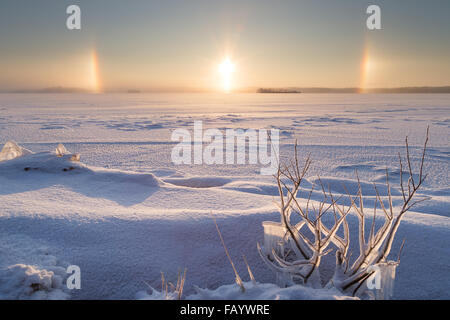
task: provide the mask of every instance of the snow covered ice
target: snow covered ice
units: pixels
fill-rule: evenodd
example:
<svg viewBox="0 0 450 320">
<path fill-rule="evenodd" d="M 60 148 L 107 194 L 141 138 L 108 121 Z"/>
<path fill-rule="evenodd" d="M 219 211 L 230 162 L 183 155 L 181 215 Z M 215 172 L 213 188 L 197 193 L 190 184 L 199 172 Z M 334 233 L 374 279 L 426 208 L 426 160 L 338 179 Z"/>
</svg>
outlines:
<svg viewBox="0 0 450 320">
<path fill-rule="evenodd" d="M 19 146 L 13 141 L 9 141 L 7 142 L 6 142 L 2 149 L 0 153 L 0 161 L 4 161 L 13 159 L 31 153 L 30 151 Z"/>
<path fill-rule="evenodd" d="M 276 205 L 278 191 L 273 177 L 259 175 L 259 165 L 173 165 L 170 159 L 173 143 L 169 137 L 175 128 L 190 128 L 196 120 L 202 120 L 206 128 L 280 128 L 280 159 L 292 158 L 294 139 L 298 139 L 301 156 L 311 153 L 313 164 L 299 195 L 306 198 L 310 187 L 320 178 L 337 196 L 347 194 L 342 185 L 354 196 L 357 192 L 355 168 L 361 178 L 365 205 L 372 208 L 375 200 L 374 181 L 381 194 L 387 194 L 383 179 L 387 166 L 391 181 L 394 207 L 401 204 L 401 192 L 397 187 L 399 179 L 398 152 L 404 154 L 404 137 L 409 137 L 413 160 L 418 162 L 426 126 L 430 126 L 430 142 L 425 165 L 428 177 L 418 196 L 432 199 L 419 204 L 406 214 L 397 234 L 392 251 L 394 260 L 404 237 L 406 241 L 396 272 L 393 299 L 450 299 L 450 188 L 449 184 L 450 150 L 450 97 L 446 95 L 341 95 L 165 94 L 34 95 L 1 94 L 0 99 L 0 141 L 4 146 L 0 154 L 0 299 L 83 299 L 148 298 L 152 294 L 145 283 L 159 289 L 161 271 L 172 281 L 176 281 L 178 270 L 187 268 L 184 296 L 189 299 L 311 299 L 346 298 L 339 292 L 298 287 L 278 288 L 274 275 L 259 257 L 255 244 L 264 242 L 263 221 L 280 222 Z M 215 215 L 239 274 L 248 281 L 246 267 L 241 257 L 245 255 L 258 283 L 245 282 L 247 293 L 240 292 L 210 215 Z M 72 264 L 81 268 L 81 290 L 69 290 L 65 287 L 66 267 Z M 334 255 L 323 263 L 324 274 L 333 272 Z M 320 201 L 321 193 L 319 189 L 312 194 L 312 201 Z M 350 227 L 355 226 L 357 218 L 352 214 L 349 218 Z"/>
</svg>

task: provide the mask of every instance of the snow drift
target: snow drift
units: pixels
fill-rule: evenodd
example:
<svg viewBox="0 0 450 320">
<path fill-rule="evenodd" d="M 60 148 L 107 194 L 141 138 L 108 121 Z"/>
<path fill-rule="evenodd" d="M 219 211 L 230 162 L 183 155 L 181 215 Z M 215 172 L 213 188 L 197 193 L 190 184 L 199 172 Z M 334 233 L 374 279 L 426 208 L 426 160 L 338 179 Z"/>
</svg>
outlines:
<svg viewBox="0 0 450 320">
<path fill-rule="evenodd" d="M 450 194 L 449 184 L 450 160 L 448 114 L 450 103 L 449 96 L 427 95 L 306 95 L 301 98 L 283 95 L 268 97 L 245 95 L 230 96 L 224 99 L 215 95 L 161 95 L 157 94 L 127 95 L 2 95 L 1 96 L 0 135 L 2 144 L 9 140 L 19 141 L 22 149 L 33 150 L 35 154 L 4 152 L 0 164 L 0 266 L 2 270 L 15 265 L 33 266 L 36 270 L 51 270 L 53 265 L 65 267 L 62 261 L 81 266 L 82 289 L 69 292 L 72 299 L 134 299 L 136 293 L 147 288 L 145 282 L 158 289 L 161 270 L 174 280 L 180 267 L 188 270 L 184 296 L 196 295 L 194 285 L 213 291 L 233 282 L 234 277 L 211 219 L 211 211 L 215 214 L 237 268 L 242 275 L 247 273 L 241 254 L 245 254 L 259 285 L 276 282 L 275 276 L 261 261 L 254 243 L 264 241 L 262 221 L 279 221 L 279 213 L 273 202 L 278 193 L 272 177 L 261 177 L 257 166 L 174 166 L 169 159 L 173 145 L 168 138 L 175 128 L 188 127 L 196 120 L 205 120 L 205 128 L 278 128 L 293 135 L 280 135 L 280 157 L 290 159 L 294 137 L 299 137 L 304 155 L 311 153 L 315 163 L 300 192 L 301 198 L 307 197 L 311 182 L 319 175 L 337 196 L 348 194 L 341 188 L 343 182 L 352 194 L 357 192 L 354 170 L 360 173 L 365 206 L 372 208 L 375 200 L 370 182 L 377 182 L 383 195 L 384 173 L 386 164 L 394 186 L 399 179 L 398 152 L 408 134 L 412 146 L 420 147 L 425 127 L 430 123 L 431 137 L 426 169 L 430 174 L 419 196 L 432 196 L 431 200 L 417 205 L 401 224 L 392 251 L 395 259 L 402 241 L 406 237 L 401 263 L 396 271 L 393 299 L 449 299 L 450 220 L 449 216 Z M 27 162 L 50 150 L 45 157 L 65 164 L 35 170 Z M 55 141 L 63 141 L 69 151 L 82 153 L 79 162 L 57 156 Z M 324 276 L 332 277 L 335 265 L 334 256 L 330 254 L 322 263 Z M 10 254 L 18 240 L 13 240 L 12 235 L 27 236 L 19 249 L 24 255 Z M 196 177 L 201 183 L 187 180 L 182 186 L 163 181 L 169 178 L 189 179 Z M 322 197 L 320 188 L 316 188 L 310 203 L 319 204 Z M 47 256 L 33 249 L 36 242 L 48 246 Z M 352 214 L 347 217 L 351 228 L 358 226 L 357 217 Z M 7 287 L 2 287 L 2 297 L 17 298 L 18 294 L 8 295 Z M 402 196 L 393 196 L 393 206 L 400 205 Z M 230 179 L 222 186 L 215 182 L 215 178 Z M 144 129 L 143 122 L 159 125 Z M 352 249 L 357 256 L 357 246 Z"/>
<path fill-rule="evenodd" d="M 297 285 L 286 288 L 281 288 L 275 284 L 263 283 L 243 282 L 246 291 L 242 292 L 239 286 L 235 284 L 225 285 L 221 286 L 214 290 L 204 289 L 196 287 L 196 293 L 185 297 L 186 300 L 358 300 L 358 298 L 346 296 L 335 289 L 312 289 L 301 285 Z M 136 294 L 136 298 L 142 300 L 165 300 L 172 297 L 165 296 L 155 289 L 151 293 L 142 290 Z"/>
</svg>

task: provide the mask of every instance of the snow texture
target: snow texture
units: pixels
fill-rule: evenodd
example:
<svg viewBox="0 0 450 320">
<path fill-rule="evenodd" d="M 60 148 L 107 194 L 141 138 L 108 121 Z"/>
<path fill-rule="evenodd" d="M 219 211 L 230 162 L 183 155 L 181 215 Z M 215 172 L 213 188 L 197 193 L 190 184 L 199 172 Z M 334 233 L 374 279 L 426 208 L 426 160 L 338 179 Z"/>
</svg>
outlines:
<svg viewBox="0 0 450 320">
<path fill-rule="evenodd" d="M 260 165 L 174 165 L 170 159 L 172 149 L 171 132 L 178 128 L 193 130 L 193 121 L 202 120 L 204 129 L 280 128 L 280 156 L 282 160 L 292 158 L 294 138 L 298 140 L 301 157 L 311 153 L 313 164 L 299 195 L 304 200 L 319 175 L 337 196 L 344 195 L 343 183 L 352 193 L 356 192 L 355 168 L 362 180 L 365 206 L 369 209 L 374 203 L 372 183 L 376 182 L 384 196 L 384 169 L 388 168 L 391 180 L 394 207 L 402 203 L 398 187 L 399 172 L 398 153 L 404 154 L 404 138 L 408 135 L 414 162 L 418 159 L 426 128 L 430 124 L 430 143 L 425 166 L 428 177 L 417 197 L 432 197 L 408 212 L 399 228 L 390 258 L 396 260 L 402 240 L 406 239 L 400 264 L 396 269 L 393 299 L 450 299 L 450 138 L 450 95 L 340 95 L 166 94 L 100 94 L 96 95 L 70 94 L 0 94 L 0 144 L 6 144 L 0 155 L 0 298 L 135 299 L 137 292 L 147 291 L 147 284 L 158 289 L 161 270 L 173 281 L 180 269 L 187 268 L 184 297 L 200 297 L 194 287 L 208 288 L 204 297 L 235 298 L 243 297 L 234 284 L 234 276 L 210 215 L 215 216 L 237 270 L 246 281 L 246 267 L 241 257 L 244 253 L 259 285 L 246 284 L 248 297 L 289 299 L 338 297 L 340 293 L 319 291 L 295 287 L 279 289 L 275 277 L 262 261 L 256 249 L 256 242 L 264 243 L 262 221 L 279 221 L 279 214 L 274 202 L 279 198 L 273 177 L 259 175 Z M 63 271 L 70 263 L 81 268 L 81 290 L 65 290 Z M 334 255 L 323 260 L 321 274 L 332 278 L 335 262 Z M 318 187 L 310 197 L 315 205 L 323 198 Z M 357 228 L 357 218 L 351 213 L 348 218 L 350 228 Z"/>
<path fill-rule="evenodd" d="M 263 284 L 259 283 L 245 282 L 244 284 L 246 291 L 242 292 L 239 286 L 235 284 L 227 285 L 222 286 L 214 290 L 197 288 L 195 293 L 184 298 L 187 300 L 358 300 L 358 298 L 343 296 L 340 292 L 335 289 L 313 289 L 299 285 L 291 286 L 287 288 L 281 288 L 274 284 L 265 283 Z M 166 297 L 157 290 L 153 290 L 151 294 L 143 291 L 137 293 L 136 298 L 142 300 L 161 300 L 172 299 L 175 297 Z"/>
</svg>

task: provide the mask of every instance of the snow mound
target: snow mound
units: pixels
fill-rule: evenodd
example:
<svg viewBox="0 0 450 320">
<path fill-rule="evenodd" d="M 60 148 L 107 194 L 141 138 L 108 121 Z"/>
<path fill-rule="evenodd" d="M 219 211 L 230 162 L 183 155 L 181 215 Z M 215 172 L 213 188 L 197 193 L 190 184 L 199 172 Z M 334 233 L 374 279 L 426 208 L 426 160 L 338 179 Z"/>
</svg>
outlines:
<svg viewBox="0 0 450 320">
<path fill-rule="evenodd" d="M 328 177 L 320 177 L 320 179 L 318 178 L 311 179 L 310 182 L 316 185 L 316 190 L 320 190 L 321 183 L 326 191 L 330 190 L 335 193 L 356 196 L 358 193 L 359 188 L 357 180 L 340 178 Z M 382 195 L 389 193 L 387 187 L 385 183 L 375 183 L 363 181 L 360 181 L 363 196 L 376 196 L 376 191 L 374 185 L 375 185 L 379 193 Z M 400 191 L 391 186 L 391 193 L 393 196 L 397 196 L 401 195 Z M 386 180 L 385 175 L 383 180 Z"/>
<path fill-rule="evenodd" d="M 67 276 L 66 270 L 54 255 L 50 254 L 51 250 L 43 243 L 37 239 L 31 238 L 24 235 L 17 234 L 15 235 L 7 235 L 0 237 L 0 299 L 68 299 L 70 296 L 67 292 L 64 281 Z"/>
<path fill-rule="evenodd" d="M 150 294 L 146 291 L 141 291 L 136 294 L 136 299 L 139 300 L 177 300 L 178 298 L 178 292 L 167 292 L 167 294 L 159 291 L 151 287 L 150 286 L 151 294 Z"/>
<path fill-rule="evenodd" d="M 0 271 L 0 299 L 46 299 L 63 300 L 69 298 L 69 295 L 62 290 L 65 271 L 63 268 L 54 268 L 54 270 L 41 269 L 35 266 L 22 264 L 17 264 Z"/>
<path fill-rule="evenodd" d="M 35 191 L 50 188 L 64 188 L 91 198 L 104 199 L 118 203 L 125 206 L 129 206 L 141 203 L 150 197 L 163 184 L 157 177 L 150 173 L 141 173 L 93 167 L 80 163 L 80 154 L 70 154 L 63 145 L 59 145 L 55 151 L 34 153 L 6 161 L 0 162 L 0 178 L 5 178 L 9 188 L 0 188 L 0 195 L 11 195 L 20 192 Z"/>
<path fill-rule="evenodd" d="M 242 292 L 239 286 L 235 284 L 222 286 L 214 290 L 202 289 L 197 288 L 197 294 L 192 295 L 187 297 L 188 300 L 241 300 L 357 300 L 357 298 L 345 296 L 335 289 L 314 289 L 299 285 L 291 286 L 287 288 L 281 288 L 277 285 L 268 283 L 262 284 L 258 283 L 246 282 L 244 284 L 246 291 Z"/>
<path fill-rule="evenodd" d="M 157 187 L 162 183 L 157 177 L 150 173 L 144 173 L 124 172 L 119 170 L 107 169 L 103 169 L 97 168 L 91 171 L 96 180 L 105 182 L 118 183 L 124 183 L 135 184 L 144 186 L 149 187 Z"/>
<path fill-rule="evenodd" d="M 19 171 L 24 172 L 22 171 L 29 172 L 27 171 L 37 172 L 35 171 L 50 173 L 65 172 L 87 168 L 79 162 L 79 155 L 75 154 L 66 154 L 58 156 L 52 152 L 40 152 L 14 158 L 0 163 L 0 173 L 11 173 Z"/>
<path fill-rule="evenodd" d="M 32 152 L 18 145 L 13 141 L 8 141 L 4 146 L 1 151 L 0 154 L 0 162 L 14 159 L 28 154 L 31 154 Z"/>
<path fill-rule="evenodd" d="M 224 189 L 254 194 L 263 195 L 278 196 L 279 192 L 277 186 L 272 183 L 257 182 L 251 181 L 235 181 L 226 185 Z"/>
<path fill-rule="evenodd" d="M 242 292 L 239 286 L 235 284 L 228 285 L 224 285 L 213 290 L 196 288 L 197 293 L 187 296 L 185 300 L 358 300 L 358 298 L 345 296 L 335 289 L 314 289 L 299 285 L 295 285 L 287 288 L 281 288 L 275 284 L 265 283 L 244 282 L 245 292 Z M 166 300 L 171 298 L 171 296 L 166 296 L 155 290 L 153 290 L 151 294 L 141 291 L 136 296 L 137 299 L 146 300 Z"/>
<path fill-rule="evenodd" d="M 164 182 L 179 186 L 194 188 L 205 188 L 218 187 L 223 186 L 232 181 L 231 179 L 218 177 L 193 177 L 189 178 L 168 178 L 164 179 Z"/>
<path fill-rule="evenodd" d="M 19 157 L 14 157 L 0 163 L 0 174 L 6 176 L 13 178 L 17 178 L 17 172 L 38 173 L 83 173 L 98 181 L 117 183 L 129 183 L 138 184 L 151 187 L 156 187 L 160 185 L 160 181 L 151 173 L 146 174 L 129 172 L 124 172 L 117 170 L 98 168 L 91 168 L 80 162 L 80 155 L 71 153 L 60 143 L 54 152 L 45 152 L 33 153 L 23 148 L 12 142 L 8 142 L 3 149 L 7 147 L 8 155 L 18 154 L 21 152 Z"/>
</svg>

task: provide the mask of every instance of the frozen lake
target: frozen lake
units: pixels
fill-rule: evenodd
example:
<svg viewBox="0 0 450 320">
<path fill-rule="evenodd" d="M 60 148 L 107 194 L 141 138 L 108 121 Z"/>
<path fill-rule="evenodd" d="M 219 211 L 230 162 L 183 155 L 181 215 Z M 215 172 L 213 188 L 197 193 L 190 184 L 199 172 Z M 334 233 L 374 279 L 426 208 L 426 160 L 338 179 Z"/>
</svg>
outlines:
<svg viewBox="0 0 450 320">
<path fill-rule="evenodd" d="M 18 263 L 46 268 L 76 264 L 82 269 L 82 289 L 70 292 L 71 298 L 135 298 L 136 292 L 147 289 L 144 280 L 157 288 L 162 271 L 173 277 L 179 269 L 188 268 L 186 292 L 191 294 L 194 285 L 210 288 L 233 283 L 234 277 L 212 222 L 211 213 L 217 216 L 226 242 L 239 270 L 246 274 L 241 255 L 246 255 L 258 281 L 269 282 L 275 278 L 256 253 L 256 242 L 262 240 L 262 220 L 280 220 L 274 201 L 278 200 L 274 177 L 259 175 L 259 165 L 173 165 L 170 152 L 176 143 L 170 139 L 174 129 L 192 130 L 194 121 L 201 120 L 205 129 L 280 129 L 280 158 L 285 159 L 292 156 L 294 142 L 297 138 L 302 158 L 310 152 L 313 163 L 307 182 L 313 183 L 318 175 L 330 184 L 336 194 L 341 192 L 340 184 L 355 184 L 355 168 L 364 182 L 383 183 L 386 166 L 395 174 L 398 169 L 398 153 L 404 153 L 404 139 L 408 135 L 414 161 L 418 161 L 427 126 L 431 129 L 426 164 L 427 180 L 420 192 L 420 196 L 431 196 L 430 200 L 417 205 L 400 226 L 393 250 L 394 256 L 403 238 L 407 239 L 397 277 L 394 297 L 410 299 L 449 299 L 450 267 L 450 95 L 418 94 L 399 95 L 395 94 L 143 94 L 0 94 L 0 142 L 14 141 L 33 152 L 53 150 L 62 142 L 70 152 L 81 154 L 81 161 L 94 171 L 89 175 L 25 174 L 0 165 L 0 298 L 16 298 L 19 291 L 10 288 L 21 285 L 7 283 L 1 269 Z M 152 174 L 161 182 L 158 187 L 128 178 L 132 173 L 134 178 Z M 114 169 L 120 177 L 104 175 L 101 168 Z M 373 202 L 373 195 L 367 194 L 367 203 Z M 394 205 L 400 204 L 400 197 L 394 197 Z M 398 192 L 398 184 L 394 177 L 392 183 Z M 198 189 L 198 182 L 207 187 Z"/>
</svg>

